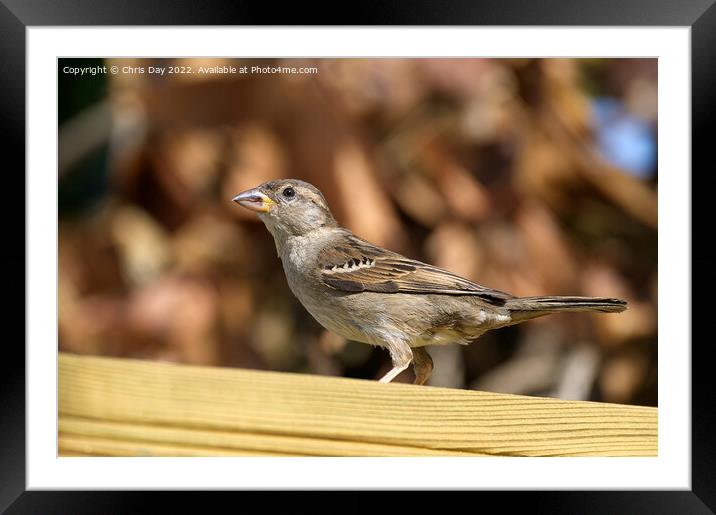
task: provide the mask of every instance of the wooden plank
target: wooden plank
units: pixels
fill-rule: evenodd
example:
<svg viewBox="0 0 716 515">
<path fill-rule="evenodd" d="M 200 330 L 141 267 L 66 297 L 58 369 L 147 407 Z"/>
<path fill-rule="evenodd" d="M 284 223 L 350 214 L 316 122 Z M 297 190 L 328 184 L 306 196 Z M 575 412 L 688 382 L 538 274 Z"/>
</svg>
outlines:
<svg viewBox="0 0 716 515">
<path fill-rule="evenodd" d="M 124 359 L 59 354 L 59 412 L 65 450 L 93 454 L 98 449 L 109 452 L 136 451 L 131 442 L 157 446 L 157 452 L 272 452 L 284 455 L 310 455 L 381 456 L 478 454 L 516 456 L 655 456 L 657 452 L 657 409 L 653 408 L 499 394 L 330 377 L 210 367 L 200 367 Z M 97 449 L 88 447 L 90 441 L 98 444 Z M 127 444 L 111 446 L 107 441 Z"/>
<path fill-rule="evenodd" d="M 148 457 L 194 457 L 243 456 L 291 456 L 287 454 L 263 452 L 254 452 L 234 449 L 226 450 L 213 447 L 199 447 L 187 445 L 176 445 L 146 441 L 125 441 L 118 439 L 81 436 L 60 433 L 58 440 L 60 457 L 74 456 L 125 456 Z"/>
<path fill-rule="evenodd" d="M 134 442 L 170 444 L 180 447 L 186 446 L 205 449 L 207 453 L 215 448 L 218 453 L 204 455 L 225 455 L 234 451 L 238 454 L 246 452 L 257 453 L 281 453 L 282 455 L 327 456 L 472 456 L 481 454 L 456 451 L 446 451 L 350 441 L 251 433 L 198 429 L 98 420 L 63 415 L 59 420 L 60 444 L 62 448 L 62 435 L 77 437 L 103 438 Z"/>
</svg>

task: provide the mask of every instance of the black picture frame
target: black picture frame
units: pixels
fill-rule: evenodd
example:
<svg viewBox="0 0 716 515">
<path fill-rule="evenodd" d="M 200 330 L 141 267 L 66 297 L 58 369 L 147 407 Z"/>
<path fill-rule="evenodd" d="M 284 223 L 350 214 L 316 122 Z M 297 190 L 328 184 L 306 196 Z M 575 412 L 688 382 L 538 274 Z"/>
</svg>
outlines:
<svg viewBox="0 0 716 515">
<path fill-rule="evenodd" d="M 25 224 L 14 221 L 25 211 L 25 177 L 19 172 L 25 168 L 25 90 L 26 28 L 36 26 L 127 25 L 428 25 L 687 26 L 691 28 L 692 118 L 692 169 L 713 170 L 713 161 L 708 162 L 714 125 L 716 78 L 716 0 L 602 0 L 598 2 L 509 0 L 432 2 L 421 0 L 403 4 L 395 0 L 385 2 L 325 5 L 252 3 L 239 1 L 131 0 L 100 2 L 89 0 L 0 0 L 0 117 L 4 191 L 1 202 L 4 246 L 1 256 L 5 287 L 10 286 L 18 293 L 6 295 L 5 319 L 9 328 L 24 319 L 26 259 L 25 246 Z M 0 513 L 130 513 L 156 511 L 151 505 L 157 502 L 165 509 L 172 505 L 190 512 L 194 504 L 206 510 L 205 495 L 218 495 L 231 502 L 229 496 L 243 495 L 241 502 L 271 511 L 281 499 L 271 493 L 238 493 L 26 491 L 25 404 L 25 352 L 18 339 L 5 337 L 0 368 Z M 712 478 L 716 462 L 716 411 L 713 407 L 714 375 L 708 350 L 713 346 L 708 335 L 692 344 L 692 489 L 688 491 L 490 492 L 450 493 L 450 503 L 454 506 L 477 494 L 484 501 L 498 502 L 501 510 L 522 506 L 545 513 L 716 513 L 716 481 Z M 710 305 L 695 294 L 713 285 L 714 253 L 703 238 L 697 251 L 692 237 L 693 274 L 699 275 L 690 300 L 693 321 L 708 319 Z M 334 511 L 337 501 L 352 512 L 373 510 L 377 501 L 321 498 L 312 504 L 312 512 L 324 507 Z M 692 200 L 692 234 L 712 234 L 711 214 L 698 210 Z M 424 505 L 424 493 L 415 492 L 400 509 L 407 510 Z M 307 494 L 295 492 L 291 497 L 301 499 Z M 709 190 L 692 187 L 692 194 Z M 214 498 L 211 505 L 222 506 Z M 355 494 L 333 493 L 338 496 Z"/>
</svg>

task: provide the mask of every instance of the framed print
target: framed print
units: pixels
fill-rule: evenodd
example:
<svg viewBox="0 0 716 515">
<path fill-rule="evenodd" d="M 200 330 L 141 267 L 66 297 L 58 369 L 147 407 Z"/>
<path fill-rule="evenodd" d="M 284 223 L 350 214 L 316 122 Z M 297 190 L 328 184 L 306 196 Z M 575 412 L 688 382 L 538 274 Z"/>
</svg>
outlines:
<svg viewBox="0 0 716 515">
<path fill-rule="evenodd" d="M 515 5 L 461 4 L 447 10 L 419 2 L 411 12 L 357 10 L 355 19 L 319 27 L 298 12 L 300 26 L 276 26 L 292 9 L 265 16 L 243 5 L 106 6 L 5 1 L 1 6 L 4 148 L 26 172 L 22 188 L 26 214 L 24 240 L 7 244 L 6 265 L 13 286 L 25 262 L 25 351 L 7 355 L 3 386 L 0 506 L 9 513 L 48 512 L 96 513 L 112 502 L 134 512 L 162 494 L 136 490 L 404 490 L 521 491 L 519 495 L 491 493 L 508 505 L 541 502 L 549 512 L 711 512 L 716 504 L 710 469 L 714 450 L 707 355 L 693 335 L 692 273 L 705 285 L 712 274 L 708 250 L 692 272 L 692 226 L 709 219 L 692 210 L 692 167 L 706 158 L 706 130 L 713 124 L 712 71 L 716 11 L 709 1 L 679 7 L 638 2 L 580 6 L 559 2 L 539 14 Z M 6 217 L 24 209 L 6 201 Z M 255 498 L 271 506 L 277 499 L 265 495 Z"/>
</svg>

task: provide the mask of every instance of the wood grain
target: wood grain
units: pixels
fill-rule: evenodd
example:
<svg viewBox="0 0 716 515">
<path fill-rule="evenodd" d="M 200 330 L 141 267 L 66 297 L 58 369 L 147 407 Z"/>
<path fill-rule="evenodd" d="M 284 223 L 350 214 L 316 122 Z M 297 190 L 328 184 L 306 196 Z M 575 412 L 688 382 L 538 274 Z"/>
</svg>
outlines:
<svg viewBox="0 0 716 515">
<path fill-rule="evenodd" d="M 59 454 L 64 455 L 145 456 L 222 456 L 226 455 L 321 456 L 462 456 L 489 455 L 520 456 L 655 456 L 657 452 L 657 408 L 641 407 L 499 394 L 330 377 L 212 367 L 200 367 L 124 359 L 59 354 Z"/>
</svg>

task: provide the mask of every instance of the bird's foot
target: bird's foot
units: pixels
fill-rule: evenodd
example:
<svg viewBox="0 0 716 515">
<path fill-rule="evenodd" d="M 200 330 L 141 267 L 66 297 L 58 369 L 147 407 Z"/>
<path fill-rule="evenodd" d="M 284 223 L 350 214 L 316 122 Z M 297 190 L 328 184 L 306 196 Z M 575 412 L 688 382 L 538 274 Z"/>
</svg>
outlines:
<svg viewBox="0 0 716 515">
<path fill-rule="evenodd" d="M 412 348 L 413 356 L 413 364 L 415 375 L 414 384 L 421 385 L 425 384 L 430 377 L 433 369 L 433 362 L 427 351 L 422 347 Z"/>
</svg>

